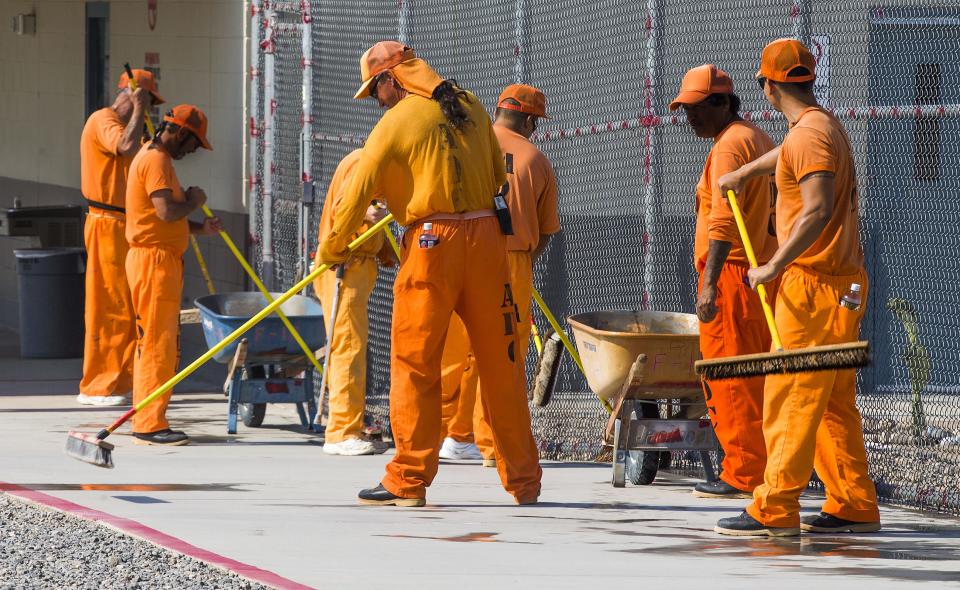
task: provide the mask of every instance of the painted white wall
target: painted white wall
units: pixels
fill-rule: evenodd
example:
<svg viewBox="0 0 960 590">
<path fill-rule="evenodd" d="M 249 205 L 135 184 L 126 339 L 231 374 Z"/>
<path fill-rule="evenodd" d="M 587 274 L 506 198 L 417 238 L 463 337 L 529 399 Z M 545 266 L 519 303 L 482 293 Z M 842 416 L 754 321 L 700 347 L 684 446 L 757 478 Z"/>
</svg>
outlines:
<svg viewBox="0 0 960 590">
<path fill-rule="evenodd" d="M 143 67 L 145 52 L 159 53 L 160 91 L 169 104 L 194 103 L 209 117 L 209 137 L 215 149 L 208 153 L 202 150 L 177 164 L 178 174 L 185 185 L 198 185 L 206 189 L 212 208 L 242 213 L 242 106 L 243 1 L 237 0 L 159 0 L 156 27 L 149 30 L 146 0 L 110 0 L 110 73 L 117 80 L 126 60 L 136 67 Z M 0 176 L 79 189 L 79 139 L 84 121 L 85 2 L 81 0 L 0 0 Z M 36 12 L 38 32 L 33 36 L 12 34 L 9 23 L 14 14 Z"/>
</svg>

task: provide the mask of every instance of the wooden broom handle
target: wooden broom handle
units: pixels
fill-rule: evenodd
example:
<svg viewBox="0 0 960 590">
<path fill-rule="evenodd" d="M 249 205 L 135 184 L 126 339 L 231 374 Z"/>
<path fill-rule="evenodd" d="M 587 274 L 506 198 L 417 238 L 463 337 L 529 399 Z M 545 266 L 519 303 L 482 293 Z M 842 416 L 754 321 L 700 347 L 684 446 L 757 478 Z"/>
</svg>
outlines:
<svg viewBox="0 0 960 590">
<path fill-rule="evenodd" d="M 744 221 L 737 200 L 736 196 L 733 190 L 727 190 L 727 197 L 737 225 L 746 254 L 752 268 L 758 268 L 758 263 L 754 253 Z M 767 300 L 767 293 L 764 284 L 758 284 L 757 289 L 763 310 L 772 338 L 773 345 L 777 351 L 782 351 L 783 348 L 775 322 L 773 312 Z"/>
</svg>

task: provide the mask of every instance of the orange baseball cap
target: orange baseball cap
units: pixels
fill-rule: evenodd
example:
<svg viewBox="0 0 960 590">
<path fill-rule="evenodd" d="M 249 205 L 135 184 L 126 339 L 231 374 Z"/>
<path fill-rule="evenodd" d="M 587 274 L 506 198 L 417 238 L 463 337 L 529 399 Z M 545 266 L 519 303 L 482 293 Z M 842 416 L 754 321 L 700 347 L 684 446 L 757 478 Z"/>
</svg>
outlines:
<svg viewBox="0 0 960 590">
<path fill-rule="evenodd" d="M 138 87 L 143 88 L 149 92 L 153 97 L 155 104 L 161 104 L 166 101 L 158 94 L 156 82 L 152 73 L 146 70 L 140 69 L 133 69 L 134 79 Z M 117 88 L 120 89 L 129 87 L 129 79 L 125 71 L 120 77 Z"/>
<path fill-rule="evenodd" d="M 354 99 L 362 99 L 370 96 L 369 87 L 374 77 L 381 73 L 390 69 L 403 62 L 417 58 L 413 49 L 398 42 L 389 40 L 379 42 L 368 49 L 362 56 L 360 60 L 360 70 L 362 83 L 355 95 Z"/>
<path fill-rule="evenodd" d="M 669 106 L 669 110 L 674 111 L 684 104 L 689 105 L 698 104 L 713 94 L 733 94 L 733 82 L 729 75 L 712 64 L 704 64 L 687 71 L 682 81 L 679 93 Z"/>
<path fill-rule="evenodd" d="M 164 116 L 164 121 L 175 124 L 192 132 L 198 139 L 203 147 L 208 150 L 213 149 L 207 138 L 208 121 L 206 115 L 199 109 L 192 105 L 182 104 L 174 107 L 168 114 Z"/>
<path fill-rule="evenodd" d="M 770 43 L 763 49 L 761 59 L 761 66 L 755 77 L 764 78 L 777 82 L 805 82 L 815 79 L 816 60 L 806 46 L 798 40 L 790 38 L 783 38 Z M 789 75 L 790 71 L 798 67 L 802 67 L 808 70 L 810 74 L 796 75 Z"/>
<path fill-rule="evenodd" d="M 543 118 L 550 118 L 545 111 L 546 100 L 543 92 L 533 86 L 522 84 L 513 84 L 506 87 L 501 93 L 498 99 L 497 107 L 516 111 L 532 115 Z M 504 101 L 508 99 L 512 99 L 520 105 L 515 105 Z"/>
</svg>

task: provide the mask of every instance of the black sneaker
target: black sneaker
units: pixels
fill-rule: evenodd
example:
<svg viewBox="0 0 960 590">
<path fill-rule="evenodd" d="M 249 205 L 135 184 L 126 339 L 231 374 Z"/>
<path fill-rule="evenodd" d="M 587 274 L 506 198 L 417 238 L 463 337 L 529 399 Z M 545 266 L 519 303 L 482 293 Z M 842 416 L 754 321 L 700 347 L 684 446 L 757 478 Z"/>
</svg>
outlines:
<svg viewBox="0 0 960 590">
<path fill-rule="evenodd" d="M 183 431 L 176 431 L 169 429 L 162 430 L 150 433 L 133 433 L 135 444 L 144 445 L 182 446 L 191 443 L 189 438 Z"/>
<path fill-rule="evenodd" d="M 751 492 L 745 491 L 734 487 L 722 480 L 718 480 L 710 482 L 701 482 L 696 484 L 693 492 L 693 496 L 703 498 L 749 499 L 753 497 Z"/>
<path fill-rule="evenodd" d="M 358 496 L 360 504 L 369 505 L 390 505 L 406 507 L 422 507 L 426 503 L 424 498 L 403 498 L 395 495 L 387 490 L 381 484 L 374 488 L 364 489 L 359 492 Z"/>
<path fill-rule="evenodd" d="M 714 531 L 720 534 L 738 536 L 760 536 L 781 537 L 798 536 L 800 533 L 800 527 L 770 527 L 761 523 L 744 511 L 739 516 L 735 517 L 720 519 L 714 529 Z"/>
<path fill-rule="evenodd" d="M 822 512 L 817 515 L 809 515 L 801 518 L 801 522 L 800 529 L 806 532 L 821 533 L 862 533 L 875 532 L 881 530 L 881 524 L 879 521 L 871 522 L 861 522 L 845 520 L 829 514 Z"/>
</svg>

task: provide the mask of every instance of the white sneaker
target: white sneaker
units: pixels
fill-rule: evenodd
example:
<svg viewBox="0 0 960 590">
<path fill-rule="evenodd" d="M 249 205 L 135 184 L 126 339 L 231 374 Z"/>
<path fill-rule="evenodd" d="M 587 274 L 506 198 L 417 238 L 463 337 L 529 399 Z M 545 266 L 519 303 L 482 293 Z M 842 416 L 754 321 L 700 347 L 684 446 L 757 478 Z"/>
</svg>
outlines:
<svg viewBox="0 0 960 590">
<path fill-rule="evenodd" d="M 366 440 L 355 438 L 350 438 L 337 443 L 325 443 L 322 448 L 323 452 L 329 455 L 352 456 L 371 455 L 375 454 L 377 450 L 375 446 L 372 442 Z"/>
<path fill-rule="evenodd" d="M 125 405 L 130 403 L 130 397 L 123 395 L 95 396 L 90 396 L 80 393 L 75 400 L 80 404 L 94 406 L 118 406 Z"/>
<path fill-rule="evenodd" d="M 482 455 L 479 449 L 475 443 L 463 442 L 459 442 L 447 436 L 443 442 L 441 449 L 439 453 L 440 458 L 451 460 L 482 460 Z"/>
</svg>

